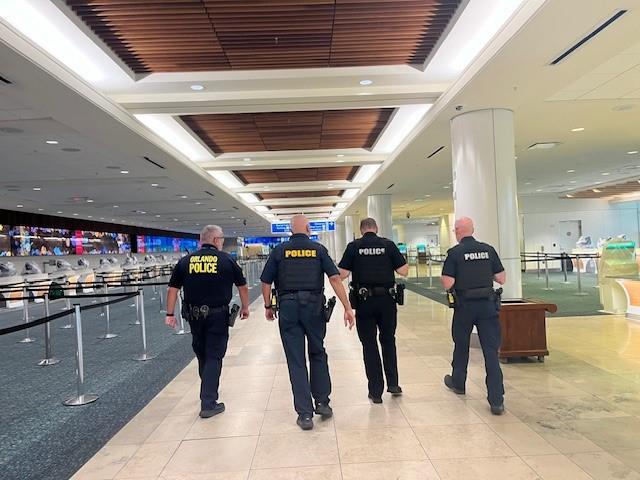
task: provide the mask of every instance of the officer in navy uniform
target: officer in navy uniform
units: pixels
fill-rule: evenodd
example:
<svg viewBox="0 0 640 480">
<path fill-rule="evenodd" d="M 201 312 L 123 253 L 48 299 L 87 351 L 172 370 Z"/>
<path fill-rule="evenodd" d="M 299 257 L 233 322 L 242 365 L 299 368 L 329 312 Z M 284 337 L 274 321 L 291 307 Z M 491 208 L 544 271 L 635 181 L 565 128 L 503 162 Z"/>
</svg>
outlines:
<svg viewBox="0 0 640 480">
<path fill-rule="evenodd" d="M 485 243 L 479 242 L 472 236 L 474 229 L 473 220 L 464 216 L 455 222 L 455 234 L 459 244 L 450 249 L 443 266 L 441 281 L 447 291 L 454 290 L 455 302 L 452 330 L 454 345 L 452 368 L 452 375 L 445 375 L 444 384 L 457 394 L 464 394 L 469 356 L 470 338 L 474 324 L 477 329 L 485 361 L 488 401 L 493 415 L 500 415 L 504 413 L 504 392 L 503 379 L 498 356 L 501 339 L 501 329 L 499 318 L 500 298 L 493 289 L 493 281 L 503 285 L 506 279 L 506 274 L 498 255 L 493 247 Z"/>
<path fill-rule="evenodd" d="M 297 423 L 303 431 L 313 429 L 313 411 L 325 419 L 332 416 L 330 401 L 331 386 L 327 355 L 323 344 L 326 332 L 326 320 L 324 314 L 324 273 L 328 276 L 332 287 L 345 309 L 344 317 L 345 325 L 352 329 L 354 322 L 354 315 L 339 276 L 339 271 L 329 256 L 326 247 L 309 239 L 309 223 L 305 215 L 296 215 L 291 220 L 292 235 L 289 240 L 274 248 L 268 259 L 261 276 L 263 298 L 265 303 L 265 316 L 270 322 L 276 318 L 271 301 L 271 284 L 275 282 L 279 308 L 279 329 L 287 361 L 294 399 L 294 406 L 298 416 Z M 309 354 L 310 376 L 308 372 L 305 351 L 305 337 Z M 311 399 L 315 399 L 315 410 Z"/>
<path fill-rule="evenodd" d="M 232 286 L 236 284 L 242 305 L 240 315 L 243 320 L 249 317 L 249 299 L 247 283 L 241 268 L 230 255 L 222 251 L 224 236 L 222 229 L 215 225 L 209 225 L 204 227 L 200 235 L 200 250 L 182 258 L 175 266 L 170 279 L 167 297 L 167 314 L 165 323 L 175 329 L 176 322 L 174 309 L 180 289 L 184 288 L 183 316 L 189 321 L 192 337 L 192 346 L 197 358 L 201 385 L 200 393 L 201 405 L 200 417 L 208 418 L 223 412 L 225 408 L 224 403 L 218 403 L 218 390 L 223 358 L 226 352 L 229 335 L 229 304 L 232 298 Z"/>
<path fill-rule="evenodd" d="M 408 264 L 393 241 L 377 236 L 378 228 L 374 218 L 365 218 L 360 224 L 361 238 L 349 243 L 339 264 L 341 278 L 345 279 L 352 273 L 352 296 L 357 294 L 356 323 L 358 335 L 362 344 L 365 369 L 368 380 L 369 397 L 373 403 L 381 404 L 384 387 L 383 366 L 387 382 L 387 391 L 395 396 L 402 395 L 402 390 L 399 385 L 395 336 L 397 324 L 397 308 L 394 296 L 395 279 L 394 272 L 406 277 L 408 270 Z M 382 363 L 379 354 L 377 338 L 378 329 L 382 353 Z"/>
</svg>

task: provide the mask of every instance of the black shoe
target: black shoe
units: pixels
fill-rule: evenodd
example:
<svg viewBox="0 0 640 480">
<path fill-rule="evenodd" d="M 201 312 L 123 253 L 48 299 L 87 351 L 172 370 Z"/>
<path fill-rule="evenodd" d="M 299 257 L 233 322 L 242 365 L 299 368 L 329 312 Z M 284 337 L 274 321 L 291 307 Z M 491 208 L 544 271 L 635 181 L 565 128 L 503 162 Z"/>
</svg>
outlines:
<svg viewBox="0 0 640 480">
<path fill-rule="evenodd" d="M 455 387 L 453 380 L 453 377 L 450 375 L 445 375 L 444 380 L 445 385 L 456 394 L 463 395 L 465 394 L 465 390 L 463 387 L 462 389 Z"/>
<path fill-rule="evenodd" d="M 315 409 L 315 413 L 321 416 L 323 420 L 325 420 L 331 418 L 333 414 L 332 408 L 329 406 L 328 402 L 318 402 Z"/>
<path fill-rule="evenodd" d="M 201 410 L 199 416 L 202 418 L 209 418 L 219 414 L 225 411 L 225 404 L 223 403 L 218 403 L 211 409 L 205 409 Z"/>
<path fill-rule="evenodd" d="M 379 404 L 383 403 L 382 398 L 380 397 L 375 397 L 370 394 L 369 393 L 368 398 L 375 404 Z"/>
<path fill-rule="evenodd" d="M 297 420 L 297 424 L 301 429 L 306 431 L 311 430 L 313 429 L 314 423 L 313 425 L 312 415 L 310 414 L 303 414 L 299 415 Z"/>
<path fill-rule="evenodd" d="M 400 386 L 395 386 L 393 387 L 389 387 L 387 388 L 387 392 L 393 394 L 391 395 L 395 397 L 397 396 L 401 396 L 403 392 Z"/>
<path fill-rule="evenodd" d="M 505 411 L 503 403 L 499 405 L 492 405 L 490 406 L 491 410 L 491 413 L 494 415 L 503 415 Z"/>
</svg>

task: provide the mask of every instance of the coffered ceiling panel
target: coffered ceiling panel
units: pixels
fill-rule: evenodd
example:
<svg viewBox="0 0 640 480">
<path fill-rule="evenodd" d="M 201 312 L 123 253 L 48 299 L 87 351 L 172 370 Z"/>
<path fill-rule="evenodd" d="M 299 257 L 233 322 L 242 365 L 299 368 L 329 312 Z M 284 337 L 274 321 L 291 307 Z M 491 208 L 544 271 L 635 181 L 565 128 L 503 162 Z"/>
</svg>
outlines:
<svg viewBox="0 0 640 480">
<path fill-rule="evenodd" d="M 259 199 L 264 200 L 284 199 L 289 198 L 312 197 L 321 197 L 325 196 L 330 197 L 337 197 L 341 196 L 344 190 L 327 190 L 325 191 L 318 191 L 296 192 L 285 192 L 261 193 L 257 195 Z"/>
<path fill-rule="evenodd" d="M 136 73 L 189 71 L 364 66 L 399 64 L 421 65 L 433 49 L 463 0 L 178 0 L 65 0 L 80 18 Z"/>
<path fill-rule="evenodd" d="M 181 116 L 181 120 L 217 154 L 240 152 L 357 148 L 371 149 L 389 121 L 394 109 L 390 108 L 285 112 L 244 114 L 214 114 Z"/>
<path fill-rule="evenodd" d="M 344 167 L 301 168 L 293 169 L 276 169 L 252 170 L 234 171 L 235 175 L 245 184 L 264 183 L 294 182 L 351 180 L 359 167 L 346 166 Z M 307 192 L 305 196 L 309 196 Z"/>
<path fill-rule="evenodd" d="M 632 180 L 622 183 L 603 186 L 599 184 L 593 188 L 573 192 L 567 196 L 570 198 L 606 198 L 629 195 L 640 194 L 640 180 Z"/>
</svg>

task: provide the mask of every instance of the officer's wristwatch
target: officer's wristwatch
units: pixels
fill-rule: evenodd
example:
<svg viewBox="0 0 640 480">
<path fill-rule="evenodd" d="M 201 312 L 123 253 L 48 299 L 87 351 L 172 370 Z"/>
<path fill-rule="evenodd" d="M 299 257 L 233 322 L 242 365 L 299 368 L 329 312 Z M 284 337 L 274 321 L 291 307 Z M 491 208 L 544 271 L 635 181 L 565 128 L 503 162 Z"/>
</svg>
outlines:
<svg viewBox="0 0 640 480">
<path fill-rule="evenodd" d="M 175 316 L 174 315 L 173 313 L 167 313 L 166 316 L 171 317 Z"/>
<path fill-rule="evenodd" d="M 265 305 L 265 307 L 264 305 L 265 309 L 271 309 L 274 307 L 271 305 Z"/>
</svg>

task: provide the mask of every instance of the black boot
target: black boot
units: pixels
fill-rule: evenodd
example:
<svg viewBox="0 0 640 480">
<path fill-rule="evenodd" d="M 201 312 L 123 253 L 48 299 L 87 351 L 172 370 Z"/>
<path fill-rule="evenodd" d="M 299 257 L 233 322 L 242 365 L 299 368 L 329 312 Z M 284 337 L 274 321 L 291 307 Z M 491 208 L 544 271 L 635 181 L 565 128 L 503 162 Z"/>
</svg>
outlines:
<svg viewBox="0 0 640 480">
<path fill-rule="evenodd" d="M 297 424 L 301 429 L 306 431 L 308 430 L 312 430 L 314 426 L 312 418 L 312 414 L 302 414 L 300 415 L 299 415 L 297 420 Z"/>
<path fill-rule="evenodd" d="M 455 393 L 461 395 L 465 394 L 465 389 L 463 388 L 461 389 L 455 386 L 453 381 L 453 377 L 450 375 L 445 375 L 444 380 L 445 385 L 451 390 Z"/>
</svg>

